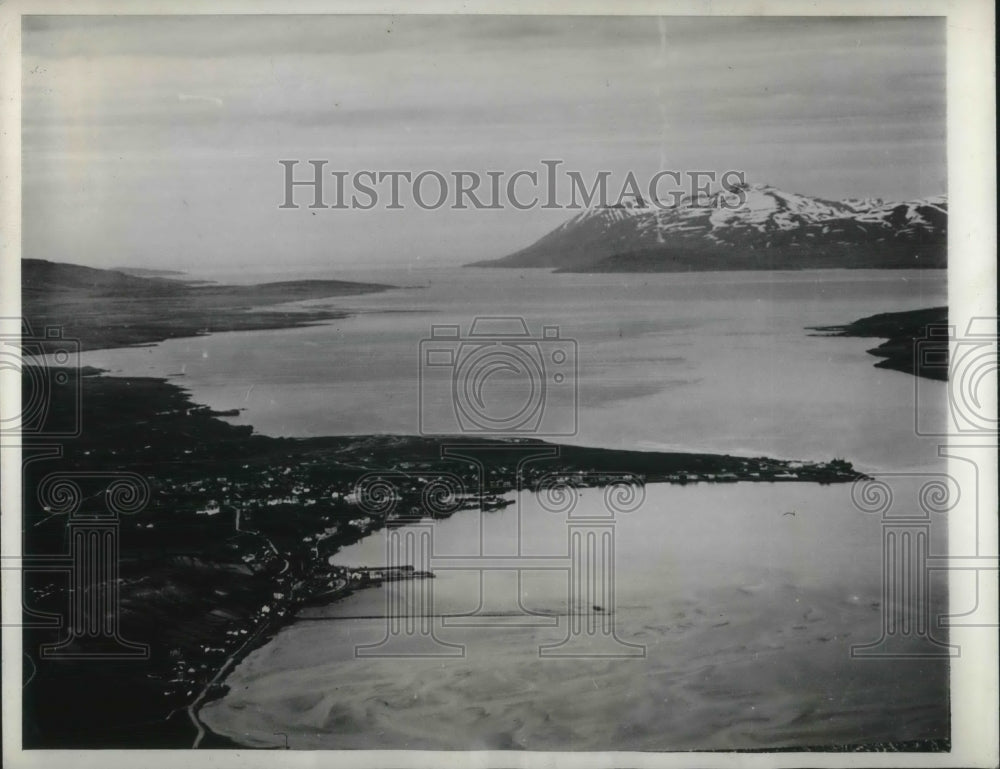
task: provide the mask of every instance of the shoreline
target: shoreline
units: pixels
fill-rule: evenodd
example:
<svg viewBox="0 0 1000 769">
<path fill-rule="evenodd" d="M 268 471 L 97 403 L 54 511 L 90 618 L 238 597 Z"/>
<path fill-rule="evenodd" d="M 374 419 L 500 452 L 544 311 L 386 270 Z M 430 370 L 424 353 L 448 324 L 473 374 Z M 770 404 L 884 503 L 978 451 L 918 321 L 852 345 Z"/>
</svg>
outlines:
<svg viewBox="0 0 1000 769">
<path fill-rule="evenodd" d="M 328 557 L 386 526 L 405 524 L 423 504 L 428 485 L 421 476 L 457 478 L 461 491 L 433 514 L 442 519 L 471 506 L 487 509 L 500 495 L 551 478 L 570 487 L 601 487 L 619 483 L 846 483 L 867 477 L 844 460 L 812 462 L 697 452 L 624 450 L 554 444 L 534 439 L 483 440 L 467 436 L 432 438 L 391 434 L 291 438 L 269 437 L 219 419 L 232 413 L 194 403 L 184 386 L 163 378 L 109 376 L 97 369 L 83 369 L 77 378 L 88 423 L 102 426 L 66 443 L 64 457 L 33 466 L 25 475 L 25 553 L 62 553 L 66 519 L 27 505 L 33 488 L 51 471 L 135 471 L 148 480 L 152 493 L 146 511 L 121 520 L 122 637 L 152 644 L 150 664 L 121 668 L 119 685 L 97 709 L 88 701 L 89 688 L 104 684 L 95 664 L 35 662 L 39 672 L 26 690 L 24 742 L 39 747 L 135 747 L 129 725 L 144 724 L 142 747 L 217 746 L 231 741 L 210 731 L 196 716 L 199 709 L 224 693 L 230 670 L 295 619 L 295 609 L 319 595 L 330 604 L 335 574 Z M 237 311 L 249 325 L 212 331 L 289 328 L 325 320 L 305 312 L 283 313 Z M 374 474 L 376 480 L 398 482 L 389 507 L 359 510 L 358 500 L 348 501 L 360 477 Z M 26 574 L 26 606 L 58 612 L 67 596 L 49 581 Z M 466 458 L 442 459 L 442 446 L 469 452 L 485 443 L 490 447 L 489 477 Z M 88 703 L 84 723 L 67 730 L 56 726 L 72 706 Z M 25 632 L 25 649 L 35 642 L 59 640 L 55 632 L 29 628 Z M 140 341 L 103 347 L 157 344 L 148 327 L 140 324 L 130 330 Z M 72 417 L 72 402 L 53 402 L 53 417 Z M 519 462 L 531 452 L 550 455 L 522 472 Z M 98 349 L 95 339 L 81 339 L 81 349 Z M 178 336 L 209 333 L 184 327 Z M 55 319 L 73 304 L 56 305 Z M 348 314 L 330 310 L 331 319 Z"/>
<path fill-rule="evenodd" d="M 293 328 L 350 317 L 345 310 L 287 306 L 297 302 L 385 292 L 397 286 L 336 280 L 301 280 L 243 285 L 201 284 L 36 259 L 23 259 L 21 292 L 24 315 L 30 325 L 33 348 L 43 352 L 63 348 L 67 340 L 83 351 L 141 346 L 178 338 L 189 338 L 222 331 L 267 330 Z M 47 335 L 46 329 L 57 326 L 60 334 L 54 339 Z"/>
<path fill-rule="evenodd" d="M 293 608 L 330 588 L 335 575 L 328 556 L 387 525 L 404 524 L 423 503 L 428 478 L 436 472 L 464 487 L 433 513 L 443 518 L 467 508 L 470 498 L 486 503 L 517 487 L 534 490 L 545 477 L 574 486 L 598 487 L 616 483 L 851 482 L 864 477 L 846 462 L 804 463 L 723 455 L 607 450 L 549 444 L 536 440 L 490 441 L 490 482 L 480 489 L 478 466 L 462 459 L 441 459 L 442 444 L 469 450 L 485 442 L 462 435 L 450 440 L 403 436 L 349 436 L 305 439 L 273 438 L 254 434 L 251 427 L 227 424 L 209 409 L 192 402 L 183 387 L 161 379 L 108 377 L 86 370 L 78 379 L 88 421 L 103 426 L 67 443 L 63 458 L 30 464 L 25 473 L 25 554 L 62 553 L 66 521 L 31 503 L 49 472 L 128 471 L 146 477 L 151 491 L 149 506 L 138 515 L 122 517 L 120 525 L 121 634 L 128 640 L 152 644 L 149 663 L 119 663 L 118 687 L 98 709 L 90 703 L 79 727 L 66 733 L 54 727 L 71 704 L 87 702 L 92 687 L 102 685 L 101 664 L 35 662 L 38 672 L 25 692 L 25 744 L 37 747 L 119 746 L 131 742 L 127 724 L 160 722 L 159 733 L 145 744 L 184 745 L 190 730 L 168 716 L 206 699 L 224 683 L 217 675 L 293 619 Z M 351 495 L 360 477 L 398 481 L 395 509 L 361 509 Z M 25 573 L 26 606 L 58 613 L 66 594 L 48 575 Z M 58 632 L 27 628 L 25 648 L 58 640 Z M 545 458 L 515 470 L 525 454 L 544 453 Z M 56 402 L 53 417 L 75 404 Z"/>
<path fill-rule="evenodd" d="M 281 737 L 272 736 L 274 729 L 287 732 L 293 749 L 401 748 L 406 735 L 422 735 L 420 723 L 449 704 L 482 705 L 484 714 L 463 717 L 420 739 L 411 747 L 438 750 L 476 749 L 478 735 L 500 733 L 526 722 L 533 740 L 488 742 L 487 749 L 558 750 L 559 739 L 542 738 L 545 723 L 537 717 L 552 703 L 573 693 L 591 704 L 582 723 L 569 718 L 573 707 L 553 711 L 553 736 L 591 719 L 606 690 L 609 703 L 622 704 L 621 692 L 642 688 L 641 676 L 664 682 L 661 692 L 673 702 L 687 702 L 700 671 L 718 669 L 718 675 L 703 684 L 710 696 L 722 697 L 713 705 L 697 697 L 690 699 L 716 714 L 731 706 L 724 704 L 727 687 L 748 705 L 758 705 L 762 734 L 733 742 L 741 752 L 756 752 L 756 745 L 777 745 L 787 752 L 856 750 L 870 752 L 947 750 L 946 707 L 940 698 L 942 729 L 893 729 L 892 723 L 906 724 L 899 698 L 886 700 L 885 728 L 847 729 L 864 721 L 864 716 L 846 716 L 828 731 L 809 703 L 838 712 L 825 696 L 850 692 L 852 705 L 877 708 L 883 689 L 848 659 L 846 644 L 877 637 L 877 588 L 857 590 L 861 582 L 813 584 L 813 590 L 784 575 L 763 581 L 726 552 L 705 559 L 734 578 L 721 592 L 703 592 L 688 564 L 675 567 L 688 577 L 664 588 L 670 595 L 662 604 L 643 588 L 638 594 L 627 588 L 619 598 L 621 639 L 646 643 L 652 655 L 636 667 L 624 661 L 594 668 L 586 661 L 573 662 L 579 681 L 525 690 L 526 681 L 543 681 L 531 645 L 559 639 L 559 631 L 496 627 L 496 633 L 448 627 L 449 620 L 434 620 L 440 642 L 465 644 L 469 651 L 463 660 L 408 662 L 352 659 L 351 646 L 379 639 L 384 632 L 385 596 L 378 592 L 353 597 L 347 604 L 303 610 L 277 637 L 229 674 L 229 693 L 201 715 L 210 726 L 251 748 L 281 748 Z M 702 525 L 689 529 L 683 523 L 711 514 L 710 531 L 727 519 L 738 530 L 770 531 L 762 539 L 776 544 L 771 557 L 782 575 L 795 540 L 772 536 L 786 530 L 784 520 L 797 527 L 823 519 L 835 527 L 843 504 L 803 503 L 797 518 L 783 519 L 778 511 L 789 497 L 812 500 L 819 494 L 845 502 L 845 489 L 824 491 L 808 488 L 707 489 L 679 498 L 661 486 L 645 509 L 676 532 L 704 532 Z M 474 699 L 503 676 L 513 658 L 501 650 L 520 648 L 532 673 L 511 671 L 518 681 L 498 692 L 496 704 Z M 444 570 L 443 593 L 435 589 L 435 617 L 446 616 L 463 604 L 454 597 L 470 589 Z M 729 738 L 663 738 L 658 749 L 706 752 L 724 751 Z M 765 667 L 783 670 L 801 685 L 788 691 L 739 661 L 738 648 L 745 649 Z M 384 545 L 378 535 L 346 559 L 353 564 L 379 562 Z M 878 545 L 857 550 L 856 573 L 878 574 Z M 531 587 L 532 610 L 558 612 L 565 608 Z M 704 539 L 680 536 L 676 548 L 713 551 Z M 869 666 L 884 684 L 902 664 Z M 683 734 L 679 713 L 659 713 L 677 737 Z M 788 695 L 785 705 L 762 706 L 766 693 Z M 445 553 L 457 552 L 457 540 L 442 532 Z M 815 684 L 809 675 L 832 669 L 839 672 Z M 629 741 L 621 750 L 652 750 L 652 745 Z M 758 538 L 742 539 L 749 553 L 760 552 Z M 589 750 L 613 749 L 614 742 L 586 743 Z M 922 663 L 898 673 L 914 681 Z M 660 512 L 690 510 L 690 517 L 660 516 Z M 799 541 L 826 542 L 833 548 L 835 539 L 810 537 Z M 466 739 L 462 726 L 483 729 Z M 476 530 L 457 520 L 454 532 Z M 840 674 L 861 677 L 853 683 L 841 683 Z M 528 699 L 536 694 L 544 700 L 535 708 Z M 862 523 L 859 536 L 869 540 L 868 526 Z M 599 505 L 600 490 L 593 490 L 590 498 Z M 558 538 L 530 541 L 558 544 Z M 499 653 L 508 664 L 492 663 Z M 744 508 L 742 499 L 758 499 Z M 411 688 L 420 696 L 409 701 Z M 371 721 L 363 720 L 372 707 Z"/>
<path fill-rule="evenodd" d="M 939 381 L 948 381 L 948 367 L 949 337 L 947 333 L 948 308 L 944 306 L 902 312 L 882 313 L 862 318 L 843 325 L 810 327 L 805 330 L 817 332 L 811 336 L 826 337 L 879 338 L 886 340 L 881 344 L 866 351 L 870 354 L 883 359 L 874 364 L 876 368 L 888 369 Z"/>
</svg>

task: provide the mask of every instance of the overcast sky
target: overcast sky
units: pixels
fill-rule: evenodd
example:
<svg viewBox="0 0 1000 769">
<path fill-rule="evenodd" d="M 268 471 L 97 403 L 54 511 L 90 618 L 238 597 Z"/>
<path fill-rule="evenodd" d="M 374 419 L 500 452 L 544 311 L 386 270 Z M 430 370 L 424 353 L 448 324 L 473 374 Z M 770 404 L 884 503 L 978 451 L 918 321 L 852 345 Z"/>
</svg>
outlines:
<svg viewBox="0 0 1000 769">
<path fill-rule="evenodd" d="M 748 180 L 827 198 L 875 196 L 903 200 L 945 192 L 945 27 L 938 19 L 803 19 L 304 16 L 208 17 L 79 17 L 27 17 L 23 37 L 24 255 L 101 266 L 125 265 L 181 269 L 246 265 L 301 269 L 384 264 L 457 262 L 499 256 L 528 244 L 569 216 L 559 211 L 278 210 L 283 198 L 283 159 L 325 159 L 341 170 L 537 170 L 541 159 L 557 159 L 587 175 L 600 169 L 649 176 L 659 170 L 745 170 Z"/>
</svg>

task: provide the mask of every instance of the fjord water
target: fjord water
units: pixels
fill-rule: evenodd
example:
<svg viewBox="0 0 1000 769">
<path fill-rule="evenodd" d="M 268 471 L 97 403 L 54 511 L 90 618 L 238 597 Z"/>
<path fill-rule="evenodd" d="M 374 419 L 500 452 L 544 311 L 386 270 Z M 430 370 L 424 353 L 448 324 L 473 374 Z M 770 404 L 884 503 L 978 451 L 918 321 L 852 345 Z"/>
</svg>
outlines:
<svg viewBox="0 0 1000 769">
<path fill-rule="evenodd" d="M 949 732 L 948 667 L 946 659 L 852 659 L 851 647 L 879 639 L 882 620 L 882 530 L 879 515 L 857 509 L 849 485 L 740 484 L 650 485 L 640 509 L 616 516 L 613 620 L 617 636 L 645 656 L 547 658 L 538 650 L 567 636 L 567 571 L 476 572 L 435 565 L 433 624 L 441 642 L 465 647 L 461 658 L 358 658 L 355 647 L 378 642 L 386 633 L 386 603 L 404 584 L 360 591 L 339 603 L 310 609 L 236 667 L 227 680 L 230 692 L 201 710 L 206 725 L 244 745 L 299 748 L 580 749 L 713 749 L 795 747 L 945 737 Z M 174 376 L 198 401 L 220 409 L 245 408 L 238 420 L 272 436 L 418 432 L 420 342 L 435 324 L 459 324 L 465 332 L 474 316 L 522 315 L 534 333 L 551 324 L 577 343 L 579 366 L 579 432 L 557 440 L 596 446 L 698 450 L 804 459 L 846 458 L 865 471 L 912 474 L 893 483 L 899 499 L 914 499 L 923 474 L 942 468 L 935 442 L 914 433 L 915 408 L 924 425 L 945 419 L 945 384 L 873 367 L 877 359 L 864 352 L 880 340 L 812 337 L 804 327 L 841 324 L 872 314 L 946 304 L 944 271 L 553 275 L 538 270 L 468 270 L 338 275 L 412 287 L 321 303 L 351 311 L 343 320 L 301 329 L 216 335 L 167 342 L 154 347 L 89 353 L 84 362 L 129 375 Z M 511 507 L 492 513 L 465 511 L 433 524 L 434 556 L 506 555 L 564 557 L 568 553 L 567 516 L 545 510 L 533 494 L 520 493 Z M 381 531 L 336 555 L 336 564 L 376 566 L 385 563 L 385 534 Z M 598 517 L 607 511 L 603 489 L 580 490 L 574 512 Z M 931 550 L 945 551 L 945 521 L 935 518 Z M 465 626 L 459 615 L 475 612 L 482 598 L 485 627 Z M 943 611 L 943 584 L 933 583 L 933 616 Z"/>
<path fill-rule="evenodd" d="M 333 605 L 303 610 L 298 620 L 237 666 L 227 680 L 229 693 L 200 712 L 209 728 L 249 746 L 297 748 L 604 750 L 665 750 L 812 747 L 948 737 L 948 659 L 853 659 L 850 649 L 877 641 L 881 632 L 881 542 L 879 517 L 852 507 L 849 486 L 741 483 L 695 486 L 650 485 L 639 509 L 616 516 L 615 605 L 599 607 L 608 613 L 622 647 L 597 650 L 621 656 L 596 656 L 586 641 L 575 656 L 543 656 L 542 650 L 568 638 L 569 573 L 536 568 L 533 559 L 567 554 L 567 517 L 543 507 L 531 492 L 517 495 L 517 504 L 495 513 L 464 512 L 432 525 L 436 578 L 421 583 L 432 591 L 434 644 L 386 646 L 388 600 L 406 596 L 412 582 L 363 590 Z M 447 570 L 447 557 L 479 554 L 521 556 L 521 571 Z M 349 567 L 385 563 L 385 533 L 378 533 L 336 555 L 335 562 Z M 580 491 L 574 514 L 600 516 L 606 509 L 601 488 Z M 943 583 L 932 584 L 933 614 L 943 611 Z M 942 547 L 943 525 L 933 531 Z"/>
<path fill-rule="evenodd" d="M 421 341 L 429 338 L 432 325 L 457 324 L 465 336 L 476 316 L 520 316 L 534 335 L 542 336 L 544 326 L 557 326 L 561 339 L 574 341 L 579 369 L 576 434 L 557 437 L 559 441 L 613 448 L 697 450 L 798 459 L 846 458 L 862 469 L 920 468 L 936 464 L 936 444 L 914 435 L 915 395 L 920 386 L 925 420 L 944 419 L 944 384 L 877 368 L 867 351 L 881 340 L 814 337 L 805 327 L 843 324 L 871 314 L 947 304 L 945 271 L 837 271 L 599 275 L 551 274 L 545 270 L 464 269 L 334 274 L 409 288 L 312 303 L 346 309 L 350 317 L 309 328 L 219 334 L 168 341 L 150 348 L 89 352 L 83 362 L 125 374 L 175 377 L 200 402 L 221 410 L 245 409 L 236 420 L 268 435 L 415 434 L 419 432 Z M 270 275 L 256 280 L 292 278 Z"/>
</svg>

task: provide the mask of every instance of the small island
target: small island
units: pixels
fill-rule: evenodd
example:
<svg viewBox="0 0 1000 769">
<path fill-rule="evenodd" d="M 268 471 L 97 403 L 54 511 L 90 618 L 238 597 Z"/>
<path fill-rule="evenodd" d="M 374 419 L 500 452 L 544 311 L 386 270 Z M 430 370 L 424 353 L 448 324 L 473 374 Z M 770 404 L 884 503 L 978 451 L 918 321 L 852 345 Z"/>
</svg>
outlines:
<svg viewBox="0 0 1000 769">
<path fill-rule="evenodd" d="M 875 364 L 876 367 L 899 371 L 926 378 L 944 381 L 948 379 L 948 307 L 935 307 L 926 309 L 879 314 L 863 318 L 842 326 L 813 327 L 807 330 L 821 332 L 815 336 L 882 338 L 887 340 L 866 352 L 883 359 Z"/>
</svg>

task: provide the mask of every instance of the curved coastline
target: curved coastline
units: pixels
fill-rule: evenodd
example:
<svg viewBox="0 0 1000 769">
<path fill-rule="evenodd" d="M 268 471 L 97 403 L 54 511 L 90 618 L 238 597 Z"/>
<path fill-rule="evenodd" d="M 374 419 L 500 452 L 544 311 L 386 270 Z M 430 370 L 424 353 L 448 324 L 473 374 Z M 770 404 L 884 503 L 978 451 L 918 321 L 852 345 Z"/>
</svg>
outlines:
<svg viewBox="0 0 1000 769">
<path fill-rule="evenodd" d="M 38 472 L 126 469 L 148 477 L 153 494 L 146 510 L 121 524 L 123 633 L 154 643 L 153 670 L 137 671 L 134 692 L 124 677 L 120 697 L 108 697 L 112 718 L 98 718 L 99 708 L 89 707 L 95 721 L 68 738 L 87 744 L 129 744 L 119 725 L 130 713 L 146 722 L 189 704 L 198 691 L 210 697 L 218 687 L 217 670 L 252 647 L 243 643 L 246 637 L 286 623 L 293 607 L 318 592 L 328 592 L 337 576 L 330 571 L 327 557 L 392 521 L 371 511 L 362 516 L 348 498 L 362 474 L 403 472 L 406 480 L 400 489 L 400 515 L 422 504 L 425 484 L 414 480 L 441 470 L 461 478 L 471 495 L 478 493 L 479 471 L 474 465 L 441 461 L 441 445 L 482 445 L 483 441 L 462 437 L 435 439 L 401 436 L 356 436 L 310 439 L 281 439 L 255 435 L 250 427 L 229 425 L 207 408 L 193 405 L 181 387 L 161 380 L 111 377 L 84 370 L 77 380 L 89 417 L 103 429 L 83 432 L 60 460 L 38 464 Z M 514 471 L 525 449 L 556 448 L 541 441 L 492 441 L 497 481 L 488 494 L 491 498 L 556 473 L 584 486 L 603 486 L 629 475 L 632 482 L 655 483 L 845 483 L 863 477 L 846 462 L 810 463 L 715 455 L 622 451 L 563 446 L 559 457 L 537 463 L 521 477 Z M 30 504 L 26 508 L 26 552 L 51 552 L 59 549 L 65 523 Z M 46 692 L 60 692 L 64 702 L 73 694 L 41 664 L 31 688 L 37 691 L 38 745 L 44 742 L 46 717 Z M 42 475 L 26 473 L 26 501 Z M 59 606 L 60 592 L 49 593 L 41 605 Z M 39 630 L 28 632 L 41 643 L 53 635 Z M 224 594 L 204 596 L 208 584 Z M 188 598 L 173 609 L 178 594 Z M 162 638 L 164 623 L 174 628 Z"/>
<path fill-rule="evenodd" d="M 350 524 L 359 517 L 345 500 L 362 473 L 399 471 L 428 473 L 441 466 L 441 445 L 469 442 L 468 437 L 434 439 L 392 435 L 294 439 L 268 438 L 216 418 L 224 414 L 192 403 L 184 389 L 160 379 L 107 377 L 94 370 L 80 370 L 71 389 L 83 395 L 89 422 L 102 425 L 101 431 L 84 431 L 60 460 L 37 467 L 41 471 L 129 470 L 147 476 L 154 494 L 148 510 L 122 523 L 123 633 L 153 643 L 153 661 L 141 671 L 130 667 L 98 708 L 87 695 L 102 679 L 89 680 L 85 666 L 42 669 L 26 691 L 25 743 L 42 747 L 133 746 L 129 724 L 143 723 L 143 746 L 187 746 L 198 737 L 198 709 L 223 694 L 226 673 L 293 619 L 294 607 L 323 594 L 324 600 L 339 599 L 328 557 L 391 522 L 389 517 L 370 516 L 360 525 Z M 541 472 L 529 478 L 517 477 L 515 459 L 524 448 L 557 448 L 561 458 L 542 470 L 567 476 L 584 473 L 583 487 L 607 485 L 626 475 L 641 483 L 848 483 L 863 477 L 847 461 L 803 462 L 713 454 L 625 451 L 549 444 L 539 441 L 497 441 L 500 484 L 489 496 L 540 480 Z M 60 548 L 64 522 L 26 504 L 26 552 L 52 552 Z M 37 314 L 39 303 L 25 302 L 34 326 L 64 320 L 73 303 L 43 303 L 47 311 Z M 51 742 L 51 728 L 67 708 L 88 701 L 80 725 Z M 424 489 L 412 484 L 399 494 L 402 509 L 418 506 Z M 37 606 L 58 608 L 64 595 L 38 590 Z M 301 312 L 266 319 L 281 328 L 306 322 Z M 142 324 L 133 327 L 139 343 L 155 343 L 158 335 Z M 29 628 L 25 635 L 33 642 L 53 641 L 53 633 Z M 474 495 L 479 476 L 466 467 L 458 472 Z M 300 491 L 321 485 L 328 494 L 327 503 Z M 72 401 L 53 403 L 54 417 L 74 409 Z M 217 745 L 226 739 L 206 732 L 201 747 Z M 81 342 L 85 350 L 112 343 L 107 338 Z M 76 691 L 60 676 L 80 674 Z M 183 334 L 201 333 L 204 323 L 180 329 Z M 39 478 L 28 472 L 26 489 Z M 224 489 L 240 490 L 226 500 Z"/>
</svg>

